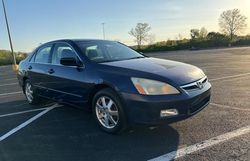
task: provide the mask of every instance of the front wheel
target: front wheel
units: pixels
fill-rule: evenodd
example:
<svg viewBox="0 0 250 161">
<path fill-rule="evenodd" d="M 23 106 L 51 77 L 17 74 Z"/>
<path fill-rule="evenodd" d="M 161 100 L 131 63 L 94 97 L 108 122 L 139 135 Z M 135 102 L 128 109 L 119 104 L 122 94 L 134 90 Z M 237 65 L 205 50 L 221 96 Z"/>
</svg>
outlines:
<svg viewBox="0 0 250 161">
<path fill-rule="evenodd" d="M 127 125 L 124 111 L 120 100 L 116 93 L 111 89 L 107 88 L 102 90 L 98 92 L 97 93 L 94 97 L 92 105 L 93 113 L 96 120 L 99 125 L 105 132 L 112 133 L 117 133 L 122 131 L 126 129 L 126 125 Z"/>
<path fill-rule="evenodd" d="M 30 104 L 34 105 L 39 103 L 39 98 L 36 94 L 34 88 L 28 79 L 27 81 L 26 79 L 24 87 L 24 92 L 27 100 L 29 104 Z"/>
</svg>

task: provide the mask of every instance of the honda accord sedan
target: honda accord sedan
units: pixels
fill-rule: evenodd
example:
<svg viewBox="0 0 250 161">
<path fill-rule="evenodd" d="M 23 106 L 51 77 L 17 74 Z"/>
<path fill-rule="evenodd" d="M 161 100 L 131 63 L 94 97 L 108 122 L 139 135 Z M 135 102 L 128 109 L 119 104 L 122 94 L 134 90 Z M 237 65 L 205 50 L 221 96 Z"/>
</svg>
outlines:
<svg viewBox="0 0 250 161">
<path fill-rule="evenodd" d="M 76 40 L 59 40 L 50 42 L 43 44 L 37 48 L 24 60 L 19 65 L 18 77 L 19 83 L 29 103 L 34 104 L 40 103 L 43 97 L 61 103 L 65 103 L 92 110 L 95 119 L 99 126 L 105 131 L 109 133 L 115 133 L 123 131 L 127 127 L 136 123 L 154 125 L 162 123 L 169 123 L 185 119 L 197 113 L 203 109 L 209 104 L 210 98 L 211 85 L 203 71 L 195 66 L 179 62 L 154 58 L 146 56 L 118 42 L 103 40 Z"/>
</svg>

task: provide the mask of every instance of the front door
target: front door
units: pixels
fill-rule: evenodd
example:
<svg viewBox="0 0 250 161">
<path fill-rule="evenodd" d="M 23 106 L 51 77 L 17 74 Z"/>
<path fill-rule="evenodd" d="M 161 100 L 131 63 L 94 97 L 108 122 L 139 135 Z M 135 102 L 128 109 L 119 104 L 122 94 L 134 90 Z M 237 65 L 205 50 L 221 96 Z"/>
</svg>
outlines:
<svg viewBox="0 0 250 161">
<path fill-rule="evenodd" d="M 54 48 L 51 61 L 51 72 L 48 77 L 49 81 L 48 82 L 48 88 L 53 98 L 57 99 L 55 100 L 77 103 L 87 102 L 86 93 L 86 88 L 84 81 L 86 77 L 85 70 L 84 68 L 71 66 L 64 66 L 60 64 L 60 59 L 62 58 L 69 57 L 73 57 L 76 59 L 80 59 L 75 51 L 69 44 L 65 43 L 56 43 L 54 47 Z"/>
</svg>

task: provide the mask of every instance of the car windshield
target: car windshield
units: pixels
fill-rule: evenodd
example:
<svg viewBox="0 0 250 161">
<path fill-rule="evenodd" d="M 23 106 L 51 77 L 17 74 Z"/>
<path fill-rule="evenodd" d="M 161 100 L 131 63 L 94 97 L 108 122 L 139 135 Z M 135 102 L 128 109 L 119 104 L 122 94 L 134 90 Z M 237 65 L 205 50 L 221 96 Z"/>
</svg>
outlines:
<svg viewBox="0 0 250 161">
<path fill-rule="evenodd" d="M 135 51 L 128 47 L 118 42 L 108 41 L 87 41 L 89 42 L 83 41 L 76 41 L 77 44 L 85 55 L 92 61 L 99 63 L 106 62 L 114 61 L 118 61 L 132 59 L 143 58 L 144 56 Z"/>
</svg>

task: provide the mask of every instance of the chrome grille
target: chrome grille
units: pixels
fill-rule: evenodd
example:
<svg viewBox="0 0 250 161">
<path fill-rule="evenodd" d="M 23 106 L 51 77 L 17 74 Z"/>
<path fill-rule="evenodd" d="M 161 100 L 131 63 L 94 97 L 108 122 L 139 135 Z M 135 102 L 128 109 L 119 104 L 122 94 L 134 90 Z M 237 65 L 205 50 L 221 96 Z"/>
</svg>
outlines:
<svg viewBox="0 0 250 161">
<path fill-rule="evenodd" d="M 181 88 L 188 91 L 193 90 L 195 90 L 202 89 L 208 81 L 208 78 L 206 77 L 203 78 L 195 82 L 181 86 Z"/>
</svg>

